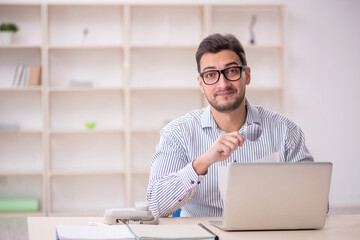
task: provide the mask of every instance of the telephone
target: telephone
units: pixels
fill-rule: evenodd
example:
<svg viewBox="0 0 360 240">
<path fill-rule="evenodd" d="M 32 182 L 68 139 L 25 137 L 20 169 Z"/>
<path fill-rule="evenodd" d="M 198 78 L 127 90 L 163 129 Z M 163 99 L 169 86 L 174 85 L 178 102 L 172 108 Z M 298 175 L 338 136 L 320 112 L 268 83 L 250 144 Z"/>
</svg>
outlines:
<svg viewBox="0 0 360 240">
<path fill-rule="evenodd" d="M 136 202 L 135 204 L 135 208 L 120 208 L 106 209 L 104 213 L 104 219 L 106 224 L 131 224 L 135 223 L 142 224 L 158 224 L 159 219 L 154 217 L 149 209 L 149 207 L 148 203 L 144 202 Z"/>
</svg>

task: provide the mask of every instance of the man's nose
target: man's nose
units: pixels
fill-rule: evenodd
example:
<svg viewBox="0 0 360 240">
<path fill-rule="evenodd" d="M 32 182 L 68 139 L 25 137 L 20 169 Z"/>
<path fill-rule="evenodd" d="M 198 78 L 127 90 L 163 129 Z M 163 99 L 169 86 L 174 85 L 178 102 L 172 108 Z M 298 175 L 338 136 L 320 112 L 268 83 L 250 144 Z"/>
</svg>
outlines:
<svg viewBox="0 0 360 240">
<path fill-rule="evenodd" d="M 231 85 L 230 81 L 229 81 L 225 78 L 224 74 L 220 74 L 219 81 L 217 83 L 218 87 L 222 87 Z"/>
</svg>

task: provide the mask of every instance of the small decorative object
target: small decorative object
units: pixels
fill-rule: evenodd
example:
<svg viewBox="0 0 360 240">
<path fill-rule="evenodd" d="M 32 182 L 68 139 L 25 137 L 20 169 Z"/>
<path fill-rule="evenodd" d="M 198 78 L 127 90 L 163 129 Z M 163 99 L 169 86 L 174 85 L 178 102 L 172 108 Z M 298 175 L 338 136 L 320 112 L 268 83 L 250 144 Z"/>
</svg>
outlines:
<svg viewBox="0 0 360 240">
<path fill-rule="evenodd" d="M 252 15 L 249 27 L 250 36 L 250 40 L 249 43 L 251 44 L 255 44 L 256 42 L 255 37 L 254 28 L 256 21 L 257 18 L 256 15 Z"/>
<path fill-rule="evenodd" d="M 89 29 L 88 28 L 84 28 L 83 31 L 82 45 L 83 44 L 87 43 L 86 42 L 89 31 Z"/>
<path fill-rule="evenodd" d="M 77 86 L 88 87 L 93 86 L 93 80 L 89 79 L 72 79 L 69 81 L 69 85 L 72 86 Z"/>
<path fill-rule="evenodd" d="M 13 23 L 2 23 L 0 26 L 0 43 L 5 44 L 10 44 L 12 41 L 13 34 L 17 32 L 19 29 L 17 25 Z"/>
<path fill-rule="evenodd" d="M 87 122 L 86 121 L 85 126 L 87 129 L 91 129 L 95 128 L 96 124 L 96 122 L 93 122 L 89 121 L 91 122 Z"/>
</svg>

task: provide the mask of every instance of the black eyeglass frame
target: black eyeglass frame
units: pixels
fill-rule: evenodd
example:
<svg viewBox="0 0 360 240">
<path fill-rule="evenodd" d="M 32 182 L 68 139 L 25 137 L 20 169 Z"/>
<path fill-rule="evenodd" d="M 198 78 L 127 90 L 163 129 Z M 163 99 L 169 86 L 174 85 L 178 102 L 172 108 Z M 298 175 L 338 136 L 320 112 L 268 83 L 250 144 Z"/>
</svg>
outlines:
<svg viewBox="0 0 360 240">
<path fill-rule="evenodd" d="M 241 65 L 243 66 L 234 66 L 228 67 L 224 69 L 220 70 L 210 70 L 202 72 L 199 74 L 203 81 L 206 85 L 211 85 L 215 84 L 219 81 L 221 73 L 222 74 L 223 74 L 226 80 L 227 79 L 229 81 L 237 81 L 241 79 L 242 71 L 246 69 L 248 67 L 245 65 Z M 231 68 L 238 68 L 240 71 L 240 77 L 237 79 L 232 80 L 228 79 L 225 73 L 226 69 L 227 70 Z M 218 77 L 216 81 L 212 83 L 206 83 L 203 77 L 204 74 L 209 72 L 213 72 L 214 71 L 218 72 Z"/>
</svg>

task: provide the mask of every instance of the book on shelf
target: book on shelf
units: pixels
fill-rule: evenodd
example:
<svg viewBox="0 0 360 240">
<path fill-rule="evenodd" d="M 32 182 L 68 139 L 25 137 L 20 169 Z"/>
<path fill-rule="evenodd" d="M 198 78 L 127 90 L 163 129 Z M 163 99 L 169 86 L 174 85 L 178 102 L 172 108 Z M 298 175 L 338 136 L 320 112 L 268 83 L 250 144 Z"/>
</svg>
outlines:
<svg viewBox="0 0 360 240">
<path fill-rule="evenodd" d="M 32 66 L 30 69 L 30 71 L 28 81 L 28 86 L 39 86 L 41 82 L 41 67 L 39 66 Z"/>
<path fill-rule="evenodd" d="M 16 87 L 14 86 L 19 86 L 20 84 L 20 80 L 22 77 L 24 65 L 22 64 L 18 64 L 16 68 L 15 74 L 12 85 L 12 86 Z"/>
<path fill-rule="evenodd" d="M 25 212 L 35 212 L 39 211 L 39 202 L 37 198 L 33 197 L 14 197 L 10 198 L 0 198 L 0 213 L 6 213 Z"/>
<path fill-rule="evenodd" d="M 154 225 L 140 224 L 118 225 L 107 225 L 103 224 L 96 226 L 88 226 L 66 225 L 60 224 L 56 226 L 56 236 L 58 240 L 78 240 L 82 239 L 93 240 L 120 240 L 129 239 L 127 240 L 140 239 L 180 239 L 184 240 L 189 239 L 217 239 L 217 236 L 197 224 L 180 224 Z"/>
<path fill-rule="evenodd" d="M 16 69 L 12 85 L 14 87 L 37 86 L 41 86 L 41 66 L 30 66 L 23 64 L 18 64 L 16 68 Z"/>
</svg>

